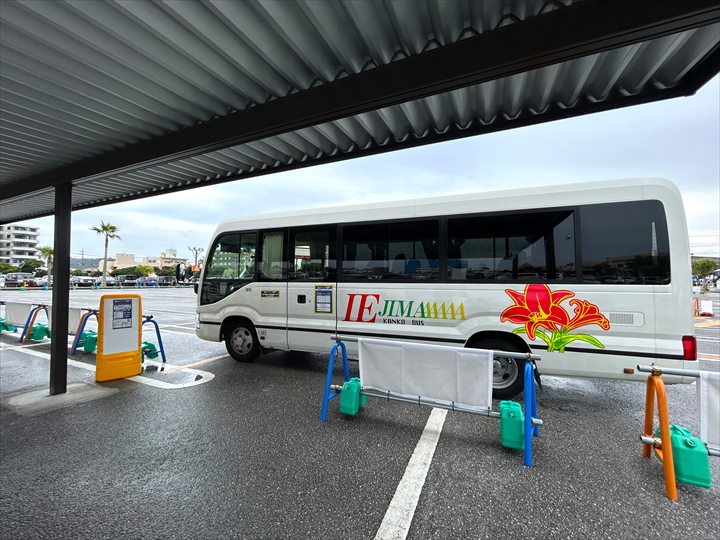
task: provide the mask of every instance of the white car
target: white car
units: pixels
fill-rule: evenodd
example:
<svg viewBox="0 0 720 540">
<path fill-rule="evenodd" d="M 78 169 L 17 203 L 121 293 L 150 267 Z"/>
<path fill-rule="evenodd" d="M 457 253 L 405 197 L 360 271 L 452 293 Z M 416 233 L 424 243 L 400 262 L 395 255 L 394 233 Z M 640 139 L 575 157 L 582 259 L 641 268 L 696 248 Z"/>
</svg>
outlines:
<svg viewBox="0 0 720 540">
<path fill-rule="evenodd" d="M 73 276 L 70 280 L 70 284 L 73 288 L 88 287 L 94 287 L 95 283 L 95 278 L 88 276 Z"/>
</svg>

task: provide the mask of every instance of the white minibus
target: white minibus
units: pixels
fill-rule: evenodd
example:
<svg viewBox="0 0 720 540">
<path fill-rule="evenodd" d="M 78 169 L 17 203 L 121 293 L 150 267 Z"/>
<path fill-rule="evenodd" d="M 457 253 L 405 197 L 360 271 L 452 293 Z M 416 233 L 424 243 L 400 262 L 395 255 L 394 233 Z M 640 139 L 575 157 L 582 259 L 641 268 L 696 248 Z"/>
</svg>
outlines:
<svg viewBox="0 0 720 540">
<path fill-rule="evenodd" d="M 549 375 L 641 379 L 635 365 L 654 362 L 673 368 L 695 367 L 696 349 L 693 326 L 691 269 L 687 227 L 679 190 L 666 180 L 638 179 L 609 181 L 319 209 L 228 220 L 220 224 L 207 250 L 208 257 L 199 282 L 196 331 L 201 339 L 225 342 L 230 356 L 248 362 L 266 348 L 328 353 L 334 336 L 357 338 L 361 336 L 540 354 L 539 372 Z M 510 397 L 522 390 L 522 362 L 495 354 L 494 397 Z M 357 344 L 348 341 L 348 354 L 354 358 Z M 668 382 L 683 382 L 680 376 Z"/>
</svg>

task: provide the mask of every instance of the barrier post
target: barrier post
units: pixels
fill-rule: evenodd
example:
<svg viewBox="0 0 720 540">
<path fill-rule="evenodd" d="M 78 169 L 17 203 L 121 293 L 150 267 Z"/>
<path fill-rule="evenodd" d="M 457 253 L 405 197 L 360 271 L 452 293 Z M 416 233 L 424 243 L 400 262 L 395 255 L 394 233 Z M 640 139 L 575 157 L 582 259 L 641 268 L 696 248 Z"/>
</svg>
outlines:
<svg viewBox="0 0 720 540">
<path fill-rule="evenodd" d="M 44 310 L 49 321 L 49 315 L 48 310 L 46 305 L 40 304 L 33 308 L 28 316 L 24 329 L 19 339 L 19 343 L 26 343 L 29 338 L 30 333 L 35 322 L 37 315 L 40 310 Z"/>
<path fill-rule="evenodd" d="M 537 406 L 535 390 L 534 373 L 534 366 L 531 360 L 525 361 L 524 377 L 525 427 L 524 440 L 525 438 L 524 459 L 525 466 L 530 468 L 533 466 L 532 455 L 532 437 L 540 435 L 538 426 L 533 424 L 532 420 L 537 416 Z"/>
<path fill-rule="evenodd" d="M 646 394 L 644 432 L 645 437 L 654 438 L 653 429 L 654 414 L 655 410 L 654 402 L 657 395 L 658 415 L 662 444 L 662 448 L 656 448 L 656 452 L 663 465 L 666 496 L 672 500 L 677 500 L 677 490 L 669 425 L 669 420 L 666 389 L 659 370 L 655 370 L 648 377 L 646 383 Z M 643 456 L 647 458 L 651 457 L 651 443 L 643 443 Z"/>
<path fill-rule="evenodd" d="M 158 340 L 160 352 L 162 357 L 162 363 L 165 364 L 166 362 L 166 358 L 163 344 L 160 332 L 158 323 L 153 320 L 153 315 L 143 315 L 144 320 L 142 324 L 143 325 L 148 322 L 152 323 L 155 327 L 156 332 L 156 336 Z"/>
<path fill-rule="evenodd" d="M 328 405 L 329 401 L 340 393 L 336 391 L 331 393 L 332 376 L 334 367 L 334 363 L 338 347 L 340 346 L 342 354 L 344 373 L 344 378 L 345 382 L 349 381 L 349 367 L 347 357 L 346 346 L 342 341 L 338 340 L 332 347 L 328 364 L 328 369 L 321 414 L 321 422 L 326 423 Z"/>
<path fill-rule="evenodd" d="M 89 311 L 82 316 L 74 339 L 70 354 L 73 355 L 75 354 L 80 340 L 86 324 L 89 317 L 94 315 L 97 317 L 98 311 L 93 309 L 89 309 Z"/>
</svg>

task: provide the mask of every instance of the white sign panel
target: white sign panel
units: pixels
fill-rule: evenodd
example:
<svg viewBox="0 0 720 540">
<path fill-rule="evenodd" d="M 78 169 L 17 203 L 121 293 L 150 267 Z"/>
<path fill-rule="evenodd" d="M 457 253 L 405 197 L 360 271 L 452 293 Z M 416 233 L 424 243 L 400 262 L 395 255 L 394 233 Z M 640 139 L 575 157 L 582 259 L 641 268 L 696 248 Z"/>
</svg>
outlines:
<svg viewBox="0 0 720 540">
<path fill-rule="evenodd" d="M 139 322 L 140 317 L 139 310 L 139 298 L 123 298 L 103 297 L 103 304 L 104 313 L 103 322 L 103 354 L 107 355 L 138 350 Z"/>
</svg>

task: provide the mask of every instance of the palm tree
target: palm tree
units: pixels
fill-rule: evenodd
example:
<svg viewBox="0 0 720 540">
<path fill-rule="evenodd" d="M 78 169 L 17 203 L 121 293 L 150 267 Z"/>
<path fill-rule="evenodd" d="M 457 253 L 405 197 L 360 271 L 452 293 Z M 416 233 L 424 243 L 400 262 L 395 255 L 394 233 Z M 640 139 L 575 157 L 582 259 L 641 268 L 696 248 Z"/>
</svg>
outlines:
<svg viewBox="0 0 720 540">
<path fill-rule="evenodd" d="M 102 289 L 106 287 L 107 268 L 107 256 L 109 239 L 114 238 L 121 239 L 117 233 L 119 229 L 118 227 L 109 223 L 105 224 L 101 219 L 101 223 L 100 227 L 91 227 L 89 229 L 105 236 L 103 266 L 103 272 L 101 285 Z"/>
<path fill-rule="evenodd" d="M 48 279 L 48 283 L 49 285 L 52 273 L 52 266 L 54 251 L 52 247 L 48 246 L 44 246 L 37 248 L 40 253 L 41 257 L 46 260 L 47 271 Z"/>
</svg>

